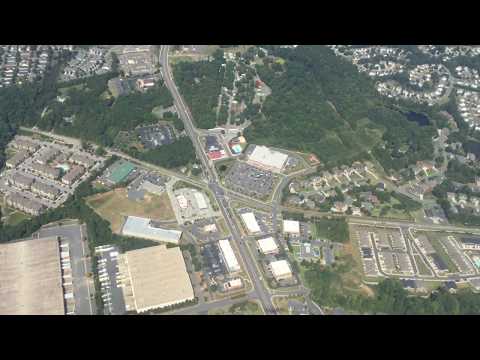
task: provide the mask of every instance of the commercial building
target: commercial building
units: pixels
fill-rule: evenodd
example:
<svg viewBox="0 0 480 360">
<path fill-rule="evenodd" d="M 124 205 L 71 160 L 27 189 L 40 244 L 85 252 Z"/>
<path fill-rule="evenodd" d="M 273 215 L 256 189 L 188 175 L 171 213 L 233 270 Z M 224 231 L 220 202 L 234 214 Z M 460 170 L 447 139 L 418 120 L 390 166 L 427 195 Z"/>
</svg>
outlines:
<svg viewBox="0 0 480 360">
<path fill-rule="evenodd" d="M 272 261 L 269 265 L 271 271 L 274 278 L 278 281 L 290 279 L 294 276 L 293 275 L 290 266 L 290 264 L 285 260 L 280 260 L 276 261 Z"/>
<path fill-rule="evenodd" d="M 258 247 L 261 252 L 266 255 L 271 254 L 278 254 L 279 250 L 279 249 L 273 237 L 268 237 L 266 238 L 257 240 Z"/>
<path fill-rule="evenodd" d="M 120 272 L 127 278 L 123 291 L 128 310 L 129 304 L 133 302 L 134 309 L 139 313 L 158 308 L 161 308 L 193 300 L 194 294 L 192 286 L 180 248 L 168 248 L 164 245 L 160 245 L 126 252 L 125 254 L 120 255 L 119 262 Z"/>
<path fill-rule="evenodd" d="M 48 198 L 52 200 L 56 198 L 59 194 L 60 190 L 53 186 L 42 182 L 40 181 L 35 181 L 31 187 L 32 192 L 36 193 L 40 195 Z"/>
<path fill-rule="evenodd" d="M 265 146 L 260 146 L 256 145 L 249 157 L 248 162 L 252 165 L 265 169 L 276 172 L 281 172 L 288 158 L 288 155 L 274 150 L 272 150 Z"/>
<path fill-rule="evenodd" d="M 0 315 L 65 315 L 65 308 L 64 293 L 62 282 L 61 255 L 59 242 L 56 237 L 4 243 L 0 245 Z"/>
<path fill-rule="evenodd" d="M 243 283 L 241 279 L 242 278 L 237 278 L 230 280 L 223 284 L 224 290 L 225 291 L 230 291 L 242 288 L 243 287 Z"/>
<path fill-rule="evenodd" d="M 186 209 L 188 206 L 188 202 L 185 196 L 183 195 L 177 195 L 176 198 L 180 208 L 182 209 Z"/>
<path fill-rule="evenodd" d="M 80 177 L 84 174 L 85 170 L 82 166 L 78 165 L 74 165 L 62 178 L 62 183 L 63 183 L 67 185 L 71 185 Z"/>
<path fill-rule="evenodd" d="M 138 79 L 136 83 L 138 88 L 142 90 L 154 87 L 155 85 L 155 80 L 152 78 L 146 78 L 144 79 Z"/>
<path fill-rule="evenodd" d="M 36 201 L 27 198 L 18 193 L 10 193 L 5 197 L 5 201 L 7 205 L 13 207 L 26 213 L 35 216 L 39 216 L 44 209 L 44 206 L 40 203 Z"/>
<path fill-rule="evenodd" d="M 220 240 L 218 243 L 220 251 L 220 253 L 225 264 L 229 272 L 232 273 L 239 271 L 241 269 L 233 250 L 230 244 L 229 240 L 225 239 L 226 240 Z"/>
<path fill-rule="evenodd" d="M 284 233 L 291 234 L 289 235 L 295 236 L 299 236 L 300 234 L 300 225 L 299 221 L 289 220 L 283 220 L 283 229 Z"/>
<path fill-rule="evenodd" d="M 182 231 L 161 228 L 156 225 L 155 222 L 150 219 L 133 216 L 129 216 L 123 226 L 122 231 L 122 235 L 129 236 L 157 241 L 173 243 L 178 244 L 182 234 Z"/>
<path fill-rule="evenodd" d="M 14 168 L 16 167 L 26 159 L 29 155 L 26 151 L 21 150 L 21 151 L 18 152 L 12 157 L 6 161 L 6 166 L 9 168 Z"/>
<path fill-rule="evenodd" d="M 256 234 L 261 232 L 261 230 L 253 212 L 248 212 L 250 213 L 245 213 L 241 214 L 241 217 L 250 234 Z"/>
<path fill-rule="evenodd" d="M 54 180 L 58 178 L 59 178 L 60 174 L 61 174 L 60 169 L 51 167 L 47 165 L 35 164 L 30 165 L 30 170 L 43 176 L 50 179 Z"/>
<path fill-rule="evenodd" d="M 203 194 L 197 191 L 194 191 L 193 194 L 195 199 L 197 203 L 197 205 L 200 210 L 207 209 L 208 207 L 205 198 Z"/>
</svg>

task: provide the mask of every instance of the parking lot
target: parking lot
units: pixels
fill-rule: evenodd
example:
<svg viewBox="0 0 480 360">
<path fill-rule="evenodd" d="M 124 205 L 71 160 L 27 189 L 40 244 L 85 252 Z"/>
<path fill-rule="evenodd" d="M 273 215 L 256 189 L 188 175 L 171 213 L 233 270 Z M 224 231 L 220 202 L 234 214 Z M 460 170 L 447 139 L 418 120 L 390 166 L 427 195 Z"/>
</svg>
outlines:
<svg viewBox="0 0 480 360">
<path fill-rule="evenodd" d="M 254 235 L 261 236 L 271 234 L 274 232 L 271 214 L 255 210 L 251 208 L 245 207 L 237 209 L 237 213 L 241 216 L 243 214 L 249 213 L 253 213 L 256 221 L 261 232 L 259 232 Z"/>
<path fill-rule="evenodd" d="M 201 254 L 203 259 L 204 267 L 204 274 L 208 276 L 209 281 L 209 285 L 216 283 L 216 279 L 223 278 L 228 272 L 224 263 L 220 255 L 220 251 L 216 243 L 209 243 L 202 246 L 201 250 Z"/>
<path fill-rule="evenodd" d="M 238 161 L 233 165 L 229 170 L 225 178 L 225 184 L 234 190 L 246 195 L 263 199 L 268 197 L 272 193 L 276 179 L 275 175 L 271 171 L 261 170 L 248 164 Z"/>
<path fill-rule="evenodd" d="M 143 146 L 147 149 L 153 149 L 164 145 L 173 143 L 176 139 L 175 134 L 171 126 L 165 125 L 152 125 L 150 126 L 146 126 L 140 127 L 136 129 L 136 133 L 139 139 Z"/>
<path fill-rule="evenodd" d="M 179 224 L 192 223 L 200 219 L 212 218 L 218 215 L 212 208 L 209 197 L 202 191 L 192 188 L 181 188 L 170 192 L 170 195 L 172 206 Z"/>
<path fill-rule="evenodd" d="M 118 262 L 119 249 L 114 246 L 107 245 L 94 248 L 98 260 L 97 265 L 98 274 L 101 287 L 102 297 L 102 301 L 104 305 L 104 310 L 106 315 L 123 315 L 126 311 L 126 307 L 123 294 L 123 289 L 119 286 L 122 280 L 118 277 L 119 273 Z"/>
<path fill-rule="evenodd" d="M 208 219 L 199 219 L 194 222 L 189 228 L 189 230 L 196 240 L 201 242 L 205 242 L 205 243 L 217 241 L 222 238 L 222 234 L 218 225 L 214 218 Z"/>
</svg>

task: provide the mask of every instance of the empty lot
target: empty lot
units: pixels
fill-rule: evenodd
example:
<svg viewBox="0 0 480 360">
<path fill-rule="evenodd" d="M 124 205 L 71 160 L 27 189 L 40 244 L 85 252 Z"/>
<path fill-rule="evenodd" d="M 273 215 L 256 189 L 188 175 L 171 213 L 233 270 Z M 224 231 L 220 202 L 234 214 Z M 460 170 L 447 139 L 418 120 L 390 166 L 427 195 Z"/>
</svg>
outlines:
<svg viewBox="0 0 480 360">
<path fill-rule="evenodd" d="M 87 204 L 93 208 L 100 216 L 110 222 L 113 232 L 120 233 L 120 231 L 126 216 L 136 216 L 149 218 L 160 221 L 165 220 L 174 220 L 175 216 L 168 196 L 165 192 L 162 196 L 146 193 L 143 201 L 132 201 L 127 198 L 127 190 L 124 188 L 119 188 L 108 192 L 92 196 L 87 199 Z"/>
</svg>

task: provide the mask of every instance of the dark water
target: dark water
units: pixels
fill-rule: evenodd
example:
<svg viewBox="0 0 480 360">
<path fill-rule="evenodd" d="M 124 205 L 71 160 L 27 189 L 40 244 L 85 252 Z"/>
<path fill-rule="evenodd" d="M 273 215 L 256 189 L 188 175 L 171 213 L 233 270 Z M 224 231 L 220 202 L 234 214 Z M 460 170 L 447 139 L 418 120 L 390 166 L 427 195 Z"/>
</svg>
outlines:
<svg viewBox="0 0 480 360">
<path fill-rule="evenodd" d="M 430 125 L 430 121 L 428 117 L 424 114 L 411 111 L 407 112 L 402 112 L 403 116 L 404 114 L 408 120 L 416 122 L 419 126 L 426 126 Z"/>
</svg>

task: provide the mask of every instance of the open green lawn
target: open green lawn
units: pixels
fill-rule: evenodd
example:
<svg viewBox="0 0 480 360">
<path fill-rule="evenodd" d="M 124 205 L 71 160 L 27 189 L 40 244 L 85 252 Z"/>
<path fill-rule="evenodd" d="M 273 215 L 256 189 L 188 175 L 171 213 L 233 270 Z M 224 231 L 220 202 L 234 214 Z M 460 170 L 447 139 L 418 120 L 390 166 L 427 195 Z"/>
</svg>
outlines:
<svg viewBox="0 0 480 360">
<path fill-rule="evenodd" d="M 255 301 L 247 301 L 225 307 L 213 309 L 208 312 L 209 315 L 263 315 L 264 313 L 260 305 Z"/>
<path fill-rule="evenodd" d="M 173 220 L 175 217 L 167 192 L 160 195 L 146 194 L 144 200 L 140 201 L 133 201 L 128 199 L 126 188 L 119 188 L 109 192 L 98 194 L 87 198 L 87 204 L 91 207 L 103 218 L 110 222 L 113 233 L 119 233 L 123 224 L 124 220 L 126 216 L 136 216 L 149 218 L 160 221 L 165 220 Z"/>
<path fill-rule="evenodd" d="M 450 258 L 443 247 L 440 241 L 440 239 L 441 233 L 436 233 L 430 232 L 432 233 L 425 233 L 430 241 L 433 247 L 438 255 L 445 263 L 449 270 L 449 272 L 453 273 L 458 271 L 457 267 Z"/>
<path fill-rule="evenodd" d="M 420 275 L 432 275 L 432 274 L 428 267 L 422 259 L 420 255 L 414 255 L 415 261 L 417 265 L 419 272 Z"/>
<path fill-rule="evenodd" d="M 29 219 L 31 218 L 27 215 L 18 211 L 16 211 L 11 213 L 10 214 L 5 222 L 8 225 L 14 225 L 18 224 L 24 220 Z"/>
</svg>

